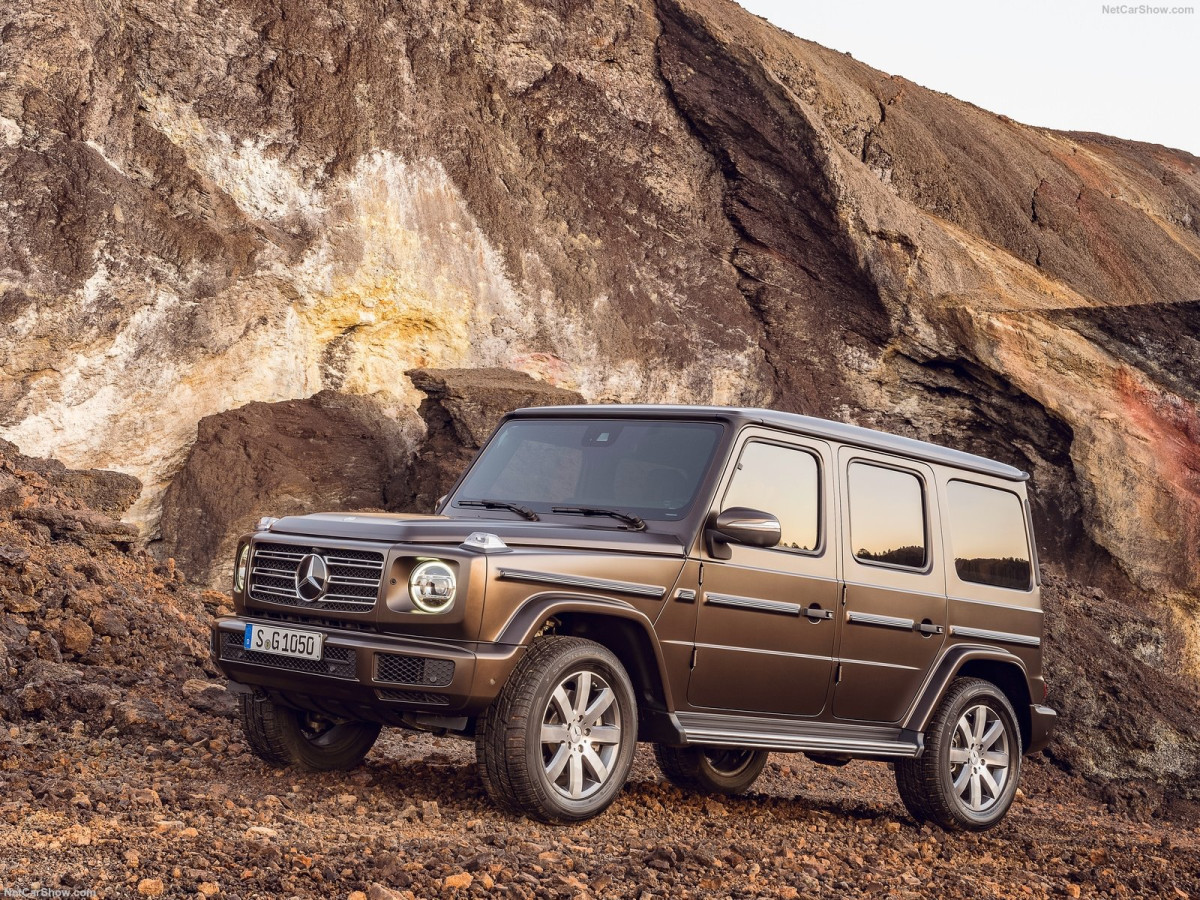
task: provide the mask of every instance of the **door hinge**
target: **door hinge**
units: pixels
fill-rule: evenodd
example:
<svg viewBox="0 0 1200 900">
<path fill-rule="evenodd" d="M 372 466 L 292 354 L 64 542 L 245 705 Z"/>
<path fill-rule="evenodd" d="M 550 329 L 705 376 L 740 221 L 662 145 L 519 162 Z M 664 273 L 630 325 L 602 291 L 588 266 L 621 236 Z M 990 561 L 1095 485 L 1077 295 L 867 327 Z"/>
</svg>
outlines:
<svg viewBox="0 0 1200 900">
<path fill-rule="evenodd" d="M 842 664 L 839 663 L 836 668 L 835 680 L 835 684 L 840 684 L 842 677 Z"/>
<path fill-rule="evenodd" d="M 704 567 L 703 561 L 698 566 L 698 585 L 703 585 Z"/>
<path fill-rule="evenodd" d="M 694 669 L 696 667 L 697 655 L 697 648 L 693 647 L 690 664 L 690 669 Z"/>
</svg>

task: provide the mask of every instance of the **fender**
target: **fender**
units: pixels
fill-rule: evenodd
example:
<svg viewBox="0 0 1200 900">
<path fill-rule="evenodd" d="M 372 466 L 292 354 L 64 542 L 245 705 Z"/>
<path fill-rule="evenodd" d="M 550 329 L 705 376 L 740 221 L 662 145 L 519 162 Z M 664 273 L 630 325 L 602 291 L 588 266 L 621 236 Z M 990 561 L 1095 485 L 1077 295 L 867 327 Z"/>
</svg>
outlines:
<svg viewBox="0 0 1200 900">
<path fill-rule="evenodd" d="M 527 646 L 547 619 L 562 614 L 575 613 L 626 620 L 636 624 L 645 634 L 654 654 L 654 661 L 667 711 L 674 710 L 666 666 L 651 620 L 640 610 L 631 604 L 615 598 L 573 594 L 564 592 L 542 592 L 529 596 L 514 613 L 496 639 L 497 643 Z"/>
<path fill-rule="evenodd" d="M 977 660 L 986 660 L 1014 666 L 1018 669 L 1024 682 L 1028 684 L 1028 677 L 1024 662 L 1019 657 L 1005 650 L 986 645 L 958 644 L 949 648 L 943 656 L 927 681 L 918 700 L 903 723 L 903 728 L 919 733 L 923 733 L 948 685 L 965 663 Z M 1018 718 L 1022 717 L 1022 709 L 1016 708 Z"/>
</svg>

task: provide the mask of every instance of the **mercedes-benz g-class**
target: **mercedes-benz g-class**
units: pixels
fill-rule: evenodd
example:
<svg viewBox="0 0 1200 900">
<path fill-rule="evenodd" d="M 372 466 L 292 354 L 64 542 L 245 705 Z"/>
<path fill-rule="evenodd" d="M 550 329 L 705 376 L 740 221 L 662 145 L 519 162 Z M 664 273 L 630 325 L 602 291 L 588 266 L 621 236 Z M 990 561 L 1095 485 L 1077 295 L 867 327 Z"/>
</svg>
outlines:
<svg viewBox="0 0 1200 900">
<path fill-rule="evenodd" d="M 863 758 L 893 763 L 900 794 L 912 816 L 950 828 L 985 829 L 1003 817 L 1016 793 L 1023 755 L 1045 747 L 1056 715 L 1044 703 L 1039 577 L 1024 472 L 993 460 L 855 426 L 766 410 L 671 406 L 578 406 L 518 410 L 506 416 L 433 515 L 328 513 L 264 520 L 238 543 L 233 591 L 236 614 L 215 621 L 212 653 L 239 696 L 247 742 L 266 761 L 324 770 L 358 765 L 384 725 L 438 730 L 474 737 L 481 781 L 499 805 L 551 822 L 579 821 L 606 809 L 626 781 L 637 741 L 652 742 L 665 775 L 683 788 L 730 794 L 749 789 L 771 751 L 798 752 L 827 765 Z"/>
</svg>

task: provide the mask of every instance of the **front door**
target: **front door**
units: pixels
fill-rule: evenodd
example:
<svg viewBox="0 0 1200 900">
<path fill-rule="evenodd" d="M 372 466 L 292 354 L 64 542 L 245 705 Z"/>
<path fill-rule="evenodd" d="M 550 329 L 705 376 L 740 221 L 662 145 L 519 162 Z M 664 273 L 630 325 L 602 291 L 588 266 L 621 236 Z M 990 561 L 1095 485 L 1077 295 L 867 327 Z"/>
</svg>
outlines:
<svg viewBox="0 0 1200 900">
<path fill-rule="evenodd" d="M 692 707 L 814 717 L 825 709 L 832 675 L 839 590 L 836 575 L 836 542 L 831 533 L 832 460 L 828 446 L 818 441 L 786 440 L 773 433 L 754 430 L 746 435 L 716 508 L 747 507 L 774 514 L 782 524 L 782 541 L 771 549 L 728 544 L 729 559 L 721 560 L 702 550 L 702 580 L 697 593 L 695 645 L 687 699 Z"/>
<path fill-rule="evenodd" d="M 836 718 L 877 722 L 898 722 L 909 708 L 945 640 L 947 600 L 940 548 L 937 496 L 932 469 L 924 465 L 843 446 L 839 454 L 842 495 L 842 555 L 846 581 L 839 652 L 840 675 L 834 690 L 833 713 Z"/>
</svg>

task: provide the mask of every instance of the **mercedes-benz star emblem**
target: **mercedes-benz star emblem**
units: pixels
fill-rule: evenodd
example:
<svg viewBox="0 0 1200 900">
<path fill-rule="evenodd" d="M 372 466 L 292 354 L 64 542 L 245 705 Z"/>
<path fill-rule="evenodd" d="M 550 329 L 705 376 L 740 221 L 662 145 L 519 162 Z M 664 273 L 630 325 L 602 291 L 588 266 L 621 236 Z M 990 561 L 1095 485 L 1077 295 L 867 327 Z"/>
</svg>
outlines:
<svg viewBox="0 0 1200 900">
<path fill-rule="evenodd" d="M 308 602 L 314 602 L 321 598 L 327 590 L 329 575 L 326 562 L 320 555 L 310 554 L 302 558 L 296 571 L 295 577 L 297 594 L 302 599 Z"/>
</svg>

